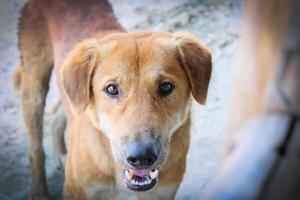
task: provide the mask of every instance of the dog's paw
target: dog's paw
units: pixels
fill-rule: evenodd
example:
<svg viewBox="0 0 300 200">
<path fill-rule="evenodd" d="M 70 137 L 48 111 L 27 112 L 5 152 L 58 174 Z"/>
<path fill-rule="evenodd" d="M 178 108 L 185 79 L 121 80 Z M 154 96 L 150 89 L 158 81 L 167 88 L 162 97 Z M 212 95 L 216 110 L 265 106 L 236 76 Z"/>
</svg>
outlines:
<svg viewBox="0 0 300 200">
<path fill-rule="evenodd" d="M 51 198 L 49 194 L 47 193 L 42 194 L 40 193 L 30 193 L 29 198 L 28 196 L 28 200 L 51 200 Z"/>
<path fill-rule="evenodd" d="M 55 153 L 54 154 L 52 160 L 53 164 L 56 169 L 62 170 L 64 169 L 66 156 L 65 154 Z"/>
</svg>

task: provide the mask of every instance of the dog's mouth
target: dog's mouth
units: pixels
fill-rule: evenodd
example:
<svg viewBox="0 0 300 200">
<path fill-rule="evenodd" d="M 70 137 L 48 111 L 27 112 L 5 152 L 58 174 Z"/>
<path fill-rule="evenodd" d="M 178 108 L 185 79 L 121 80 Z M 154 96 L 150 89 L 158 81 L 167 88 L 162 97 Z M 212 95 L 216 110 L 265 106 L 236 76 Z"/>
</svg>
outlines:
<svg viewBox="0 0 300 200">
<path fill-rule="evenodd" d="M 131 190 L 136 191 L 145 191 L 149 190 L 155 186 L 158 181 L 159 171 L 158 169 L 153 170 L 147 169 L 128 169 L 124 170 L 124 182 L 126 187 Z"/>
</svg>

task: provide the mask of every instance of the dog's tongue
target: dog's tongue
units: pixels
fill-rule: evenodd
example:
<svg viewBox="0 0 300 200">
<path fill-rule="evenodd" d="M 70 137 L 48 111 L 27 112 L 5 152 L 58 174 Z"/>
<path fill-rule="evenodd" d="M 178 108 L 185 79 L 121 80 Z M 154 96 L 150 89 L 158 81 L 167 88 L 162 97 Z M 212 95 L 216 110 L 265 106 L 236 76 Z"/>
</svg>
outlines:
<svg viewBox="0 0 300 200">
<path fill-rule="evenodd" d="M 134 170 L 130 170 L 134 175 L 142 177 L 143 176 L 148 176 L 150 172 L 150 170 L 144 169 L 136 169 Z"/>
</svg>

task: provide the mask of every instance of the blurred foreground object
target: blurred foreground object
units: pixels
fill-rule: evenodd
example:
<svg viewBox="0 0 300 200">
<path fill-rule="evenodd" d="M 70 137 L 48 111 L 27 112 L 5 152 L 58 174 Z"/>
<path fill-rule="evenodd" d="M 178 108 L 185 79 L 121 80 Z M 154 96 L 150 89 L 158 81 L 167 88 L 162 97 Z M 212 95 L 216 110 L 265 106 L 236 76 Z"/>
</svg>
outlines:
<svg viewBox="0 0 300 200">
<path fill-rule="evenodd" d="M 297 15 L 300 11 L 300 0 L 288 0 L 284 1 L 276 0 L 248 0 L 245 5 L 245 10 L 243 23 L 240 49 L 237 58 L 237 67 L 234 81 L 233 96 L 231 103 L 228 131 L 225 140 L 223 151 L 221 168 L 214 183 L 207 193 L 204 199 L 216 200 L 227 199 L 225 200 L 268 199 L 274 200 L 279 199 L 300 199 L 300 77 L 300 21 Z"/>
</svg>

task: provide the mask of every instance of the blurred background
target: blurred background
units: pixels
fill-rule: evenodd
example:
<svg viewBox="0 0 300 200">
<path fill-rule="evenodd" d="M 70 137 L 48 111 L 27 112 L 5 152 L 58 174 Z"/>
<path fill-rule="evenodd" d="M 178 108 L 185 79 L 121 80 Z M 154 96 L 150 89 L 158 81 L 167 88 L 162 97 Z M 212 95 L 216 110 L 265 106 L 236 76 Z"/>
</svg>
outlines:
<svg viewBox="0 0 300 200">
<path fill-rule="evenodd" d="M 117 16 L 122 25 L 129 31 L 150 29 L 174 32 L 179 31 L 186 31 L 196 34 L 211 50 L 213 57 L 213 74 L 207 104 L 203 106 L 198 105 L 194 102 L 192 106 L 192 136 L 188 159 L 187 170 L 183 181 L 175 199 L 198 199 L 202 192 L 214 179 L 218 165 L 220 146 L 225 128 L 226 110 L 230 93 L 230 87 L 233 74 L 233 67 L 234 57 L 238 42 L 239 36 L 241 13 L 243 5 L 243 0 L 147 0 L 140 1 L 127 0 L 110 0 Z M 12 84 L 12 72 L 19 64 L 19 53 L 17 47 L 17 28 L 19 12 L 26 0 L 0 0 L 0 174 L 0 200 L 17 199 L 25 199 L 29 191 L 30 183 L 30 171 L 27 153 L 28 145 L 27 132 L 23 122 L 18 95 L 14 90 Z M 63 179 L 63 171 L 57 168 L 52 158 L 52 138 L 50 134 L 54 108 L 58 101 L 58 94 L 54 82 L 54 75 L 51 81 L 51 88 L 47 98 L 47 103 L 44 126 L 44 145 L 47 157 L 46 161 L 47 179 L 51 194 L 56 200 L 61 198 Z"/>
</svg>

